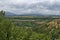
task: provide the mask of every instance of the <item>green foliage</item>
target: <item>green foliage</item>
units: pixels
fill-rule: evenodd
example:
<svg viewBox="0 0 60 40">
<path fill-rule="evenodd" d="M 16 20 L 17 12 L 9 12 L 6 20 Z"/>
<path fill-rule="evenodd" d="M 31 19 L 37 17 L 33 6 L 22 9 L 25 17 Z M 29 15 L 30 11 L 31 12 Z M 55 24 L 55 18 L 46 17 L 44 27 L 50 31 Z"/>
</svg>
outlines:
<svg viewBox="0 0 60 40">
<path fill-rule="evenodd" d="M 0 12 L 0 16 L 3 16 L 1 17 L 5 16 L 5 11 L 1 10 Z"/>
<path fill-rule="evenodd" d="M 19 26 L 15 25 L 15 22 L 13 22 L 11 20 L 7 19 L 4 16 L 0 16 L 0 40 L 60 40 L 60 28 L 58 28 L 56 29 L 56 28 L 54 28 L 53 26 L 50 28 L 50 25 L 48 25 L 46 24 L 47 22 L 45 24 L 37 24 L 36 22 L 38 21 L 38 22 L 41 22 L 37 20 L 37 21 L 31 22 L 31 21 L 28 21 L 28 22 L 27 21 L 24 21 L 22 22 L 22 21 L 18 22 L 18 24 L 20 24 Z M 5 13 L 2 11 L 0 12 L 1 15 L 5 15 L 1 13 Z M 36 18 L 33 18 L 36 19 Z M 48 19 L 45 19 L 48 20 Z M 40 20 L 40 19 L 39 20 Z M 43 20 L 44 20 L 44 19 Z"/>
</svg>

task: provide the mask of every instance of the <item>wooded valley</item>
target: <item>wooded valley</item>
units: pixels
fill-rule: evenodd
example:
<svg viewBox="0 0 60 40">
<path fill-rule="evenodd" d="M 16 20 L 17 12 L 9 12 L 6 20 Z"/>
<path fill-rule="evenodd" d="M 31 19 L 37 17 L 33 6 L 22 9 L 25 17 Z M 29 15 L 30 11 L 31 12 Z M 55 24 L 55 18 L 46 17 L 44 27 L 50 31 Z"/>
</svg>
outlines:
<svg viewBox="0 0 60 40">
<path fill-rule="evenodd" d="M 5 17 L 5 11 L 0 11 L 0 40 L 60 40 L 60 18 L 51 17 L 47 17 L 35 16 L 13 16 Z"/>
</svg>

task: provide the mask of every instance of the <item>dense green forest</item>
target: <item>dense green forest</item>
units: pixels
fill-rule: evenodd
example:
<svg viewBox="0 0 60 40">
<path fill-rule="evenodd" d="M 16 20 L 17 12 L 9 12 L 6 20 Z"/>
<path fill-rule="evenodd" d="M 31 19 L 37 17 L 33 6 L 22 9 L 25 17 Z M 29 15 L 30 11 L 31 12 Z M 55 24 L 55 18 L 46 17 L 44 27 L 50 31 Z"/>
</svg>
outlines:
<svg viewBox="0 0 60 40">
<path fill-rule="evenodd" d="M 47 18 L 33 17 L 7 17 L 9 18 L 5 17 L 5 11 L 0 11 L 0 40 L 60 40 L 60 19 Z"/>
</svg>

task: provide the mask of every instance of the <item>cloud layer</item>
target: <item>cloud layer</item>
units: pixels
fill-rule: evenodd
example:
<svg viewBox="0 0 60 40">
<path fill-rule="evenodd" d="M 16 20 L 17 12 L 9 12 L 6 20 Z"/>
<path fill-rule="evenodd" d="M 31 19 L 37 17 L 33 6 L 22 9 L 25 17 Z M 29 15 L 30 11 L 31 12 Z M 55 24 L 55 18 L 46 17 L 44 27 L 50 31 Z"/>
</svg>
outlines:
<svg viewBox="0 0 60 40">
<path fill-rule="evenodd" d="M 58 0 L 0 0 L 0 10 L 4 10 L 7 11 L 18 14 L 29 14 L 30 13 L 35 14 L 33 13 L 43 14 L 50 15 L 48 14 L 53 15 L 60 15 L 60 1 Z"/>
</svg>

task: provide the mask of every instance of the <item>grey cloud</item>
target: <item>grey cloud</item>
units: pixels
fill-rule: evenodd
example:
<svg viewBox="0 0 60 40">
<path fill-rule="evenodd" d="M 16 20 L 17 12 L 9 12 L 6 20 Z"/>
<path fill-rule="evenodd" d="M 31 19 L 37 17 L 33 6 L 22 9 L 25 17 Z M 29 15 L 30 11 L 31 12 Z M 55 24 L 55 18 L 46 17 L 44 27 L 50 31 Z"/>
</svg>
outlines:
<svg viewBox="0 0 60 40">
<path fill-rule="evenodd" d="M 1 0 L 0 7 L 0 9 L 4 9 L 4 10 L 12 12 L 18 14 L 25 14 L 23 13 L 27 14 L 31 13 L 35 13 L 42 14 L 40 13 L 45 14 L 51 14 L 54 15 L 52 14 L 59 15 L 60 13 L 60 2 L 55 2 L 51 3 L 47 1 L 43 2 L 40 2 L 32 4 L 20 4 L 10 3 L 9 0 L 8 0 L 4 2 L 4 0 L 3 1 Z"/>
<path fill-rule="evenodd" d="M 54 5 L 48 7 L 48 9 L 53 10 L 60 10 L 60 5 L 58 5 L 54 4 Z"/>
</svg>

